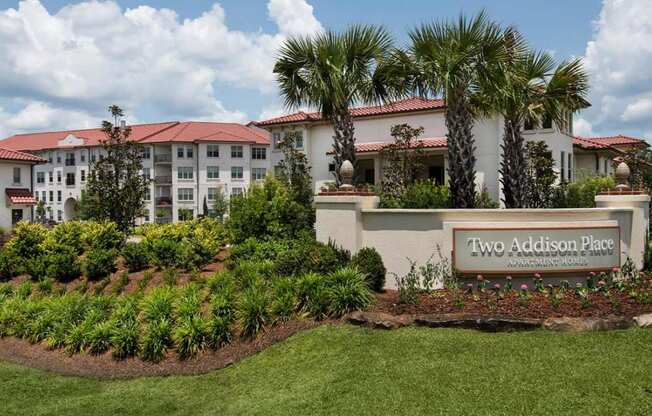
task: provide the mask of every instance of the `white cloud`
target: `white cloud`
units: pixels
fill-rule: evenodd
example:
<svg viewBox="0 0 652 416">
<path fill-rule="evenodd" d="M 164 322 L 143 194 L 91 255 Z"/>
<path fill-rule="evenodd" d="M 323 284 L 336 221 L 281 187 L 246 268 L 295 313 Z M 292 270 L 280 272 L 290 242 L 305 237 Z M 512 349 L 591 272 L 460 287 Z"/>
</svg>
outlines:
<svg viewBox="0 0 652 416">
<path fill-rule="evenodd" d="M 641 136 L 652 129 L 652 73 L 649 69 L 652 65 L 652 24 L 652 3 L 648 0 L 604 0 L 600 16 L 596 22 L 593 38 L 587 45 L 585 55 L 585 64 L 590 73 L 592 90 L 590 98 L 593 106 L 582 114 L 583 119 L 599 134 L 608 134 L 625 133 Z"/>
<path fill-rule="evenodd" d="M 144 6 L 123 10 L 114 2 L 92 0 L 67 6 L 51 15 L 38 0 L 25 0 L 20 2 L 17 9 L 0 10 L 0 107 L 13 107 L 15 111 L 3 110 L 4 129 L 14 132 L 45 128 L 74 127 L 103 118 L 107 105 L 115 103 L 124 107 L 129 114 L 139 118 L 143 114 L 159 119 L 190 119 L 228 121 L 247 121 L 247 114 L 241 110 L 231 109 L 215 86 L 219 84 L 256 90 L 265 95 L 276 91 L 272 69 L 277 48 L 290 35 L 321 30 L 321 26 L 312 13 L 312 8 L 303 0 L 269 0 L 268 13 L 279 29 L 276 33 L 238 31 L 228 27 L 224 9 L 217 3 L 197 18 L 181 20 L 173 10 Z M 29 122 L 32 115 L 41 122 L 37 125 Z M 23 103 L 17 110 L 10 103 Z"/>
<path fill-rule="evenodd" d="M 73 127 L 82 129 L 87 128 L 96 127 L 101 123 L 101 119 L 97 118 L 86 112 L 82 111 L 53 108 L 46 103 L 34 101 L 29 103 L 18 112 L 12 113 L 6 111 L 0 107 L 0 137 L 5 137 L 17 131 L 41 131 L 65 129 Z"/>
<path fill-rule="evenodd" d="M 573 125 L 573 133 L 576 135 L 586 137 L 594 136 L 593 128 L 591 123 L 585 119 L 580 117 L 575 117 Z"/>
</svg>

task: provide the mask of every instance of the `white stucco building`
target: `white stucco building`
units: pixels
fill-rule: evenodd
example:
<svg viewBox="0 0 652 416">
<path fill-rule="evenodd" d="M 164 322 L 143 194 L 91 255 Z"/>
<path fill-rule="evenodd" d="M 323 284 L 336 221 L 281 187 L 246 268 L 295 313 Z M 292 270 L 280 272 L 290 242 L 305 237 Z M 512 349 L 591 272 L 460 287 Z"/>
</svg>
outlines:
<svg viewBox="0 0 652 416">
<path fill-rule="evenodd" d="M 249 187 L 252 181 L 263 179 L 270 168 L 268 135 L 264 130 L 235 123 L 195 122 L 168 122 L 152 124 L 132 125 L 130 139 L 143 145 L 143 174 L 151 178 L 152 182 L 145 202 L 144 213 L 141 222 L 169 222 L 204 214 L 204 199 L 209 210 L 219 189 L 227 196 L 240 194 Z M 80 130 L 14 135 L 0 142 L 1 146 L 43 157 L 45 163 L 33 167 L 34 196 L 46 204 L 49 219 L 59 222 L 74 218 L 76 203 L 80 198 L 92 163 L 103 155 L 101 141 L 106 137 L 100 129 Z"/>
<path fill-rule="evenodd" d="M 16 151 L 0 147 L 0 185 L 2 192 L 0 204 L 0 226 L 5 232 L 10 230 L 19 221 L 24 220 L 31 221 L 34 217 L 34 210 L 33 206 L 37 203 L 32 191 L 33 182 L 32 169 L 34 165 L 45 162 L 42 158 L 26 153 Z"/>
<path fill-rule="evenodd" d="M 424 127 L 424 132 L 420 139 L 428 155 L 426 170 L 423 175 L 443 183 L 446 179 L 447 158 L 446 153 L 446 132 L 443 101 L 418 98 L 410 98 L 386 105 L 354 108 L 352 112 L 354 122 L 359 174 L 364 182 L 377 185 L 382 177 L 382 163 L 380 152 L 384 146 L 394 141 L 390 133 L 391 126 L 406 123 L 414 127 Z M 582 174 L 609 174 L 612 169 L 610 161 L 622 152 L 616 143 L 625 143 L 632 146 L 647 146 L 646 141 L 622 136 L 607 138 L 580 138 L 573 135 L 572 128 L 563 130 L 545 121 L 542 126 L 530 126 L 523 131 L 527 141 L 545 141 L 552 152 L 555 162 L 555 168 L 563 180 L 572 180 Z M 299 131 L 302 137 L 298 145 L 307 155 L 312 166 L 312 173 L 316 191 L 333 180 L 332 172 L 334 168 L 331 155 L 333 130 L 330 122 L 317 113 L 298 112 L 255 123 L 270 132 L 272 137 L 271 154 L 274 167 L 282 157 L 275 144 L 289 131 Z M 500 199 L 499 167 L 501 155 L 500 147 L 503 135 L 503 119 L 499 116 L 476 121 L 473 131 L 476 145 L 477 171 L 476 183 L 479 189 L 485 189 L 496 200 Z"/>
</svg>

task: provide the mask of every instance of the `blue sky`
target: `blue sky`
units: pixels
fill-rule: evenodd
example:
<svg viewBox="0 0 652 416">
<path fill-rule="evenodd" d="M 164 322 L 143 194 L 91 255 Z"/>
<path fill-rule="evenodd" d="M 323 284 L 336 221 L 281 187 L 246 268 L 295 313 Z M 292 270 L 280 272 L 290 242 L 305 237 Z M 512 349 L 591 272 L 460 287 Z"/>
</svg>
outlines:
<svg viewBox="0 0 652 416">
<path fill-rule="evenodd" d="M 461 12 L 472 14 L 484 9 L 496 20 L 506 25 L 516 25 L 536 48 L 552 51 L 558 59 L 586 56 L 593 82 L 598 84 L 592 93 L 593 108 L 578 117 L 577 129 L 582 135 L 622 133 L 648 137 L 652 132 L 652 122 L 645 116 L 652 107 L 652 78 L 637 72 L 652 62 L 650 19 L 652 15 L 652 2 L 645 0 L 555 0 L 541 1 L 485 0 L 439 1 L 327 0 L 190 0 L 118 0 L 111 2 L 60 0 L 0 0 L 0 29 L 0 55 L 9 58 L 9 63 L 0 64 L 0 99 L 0 135 L 17 131 L 64 128 L 76 123 L 92 125 L 101 119 L 105 107 L 114 102 L 127 108 L 132 120 L 146 122 L 173 118 L 247 120 L 275 115 L 283 111 L 271 73 L 275 51 L 281 41 L 294 34 L 307 34 L 323 28 L 341 29 L 352 23 L 370 23 L 384 25 L 393 32 L 399 44 L 406 42 L 406 32 L 420 22 L 459 16 Z M 634 61 L 623 67 L 615 63 L 617 59 Z M 2 47 L 3 36 L 10 41 Z"/>
</svg>

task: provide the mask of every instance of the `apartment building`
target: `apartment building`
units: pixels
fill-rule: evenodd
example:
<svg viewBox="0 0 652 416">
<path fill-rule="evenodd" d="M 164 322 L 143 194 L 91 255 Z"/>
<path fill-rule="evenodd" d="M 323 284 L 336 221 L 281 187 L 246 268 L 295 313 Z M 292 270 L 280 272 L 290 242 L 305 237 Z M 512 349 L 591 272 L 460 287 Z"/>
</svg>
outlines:
<svg viewBox="0 0 652 416">
<path fill-rule="evenodd" d="M 406 123 L 414 127 L 424 127 L 424 132 L 420 139 L 427 157 L 422 177 L 433 179 L 441 183 L 446 182 L 448 165 L 444 101 L 436 99 L 411 98 L 384 105 L 352 108 L 355 133 L 359 181 L 370 184 L 379 184 L 383 175 L 383 162 L 381 151 L 394 140 L 390 135 L 391 126 Z M 545 141 L 552 152 L 556 170 L 561 180 L 571 181 L 583 174 L 608 174 L 612 172 L 612 161 L 627 148 L 649 146 L 644 140 L 622 136 L 585 138 L 573 136 L 571 116 L 566 127 L 555 126 L 550 120 L 543 120 L 541 125 L 524 125 L 524 138 L 528 141 Z M 333 180 L 332 141 L 333 132 L 331 123 L 317 112 L 299 112 L 257 122 L 256 125 L 269 131 L 271 135 L 272 166 L 276 166 L 282 157 L 276 145 L 287 133 L 294 131 L 299 133 L 297 147 L 305 152 L 311 164 L 313 179 L 316 191 Z M 499 171 L 504 121 L 500 115 L 477 120 L 473 130 L 476 146 L 476 182 L 478 189 L 485 189 L 495 201 L 499 201 L 502 194 Z"/>
<path fill-rule="evenodd" d="M 221 192 L 227 197 L 241 194 L 255 181 L 263 179 L 269 170 L 269 144 L 268 135 L 264 130 L 235 123 L 199 122 L 168 122 L 163 123 L 132 125 L 130 139 L 142 144 L 143 153 L 143 174 L 152 180 L 145 201 L 143 213 L 140 223 L 155 222 L 162 223 L 186 219 L 206 214 L 205 207 L 210 210 L 217 194 Z M 106 137 L 100 129 L 77 130 L 14 135 L 0 142 L 6 148 L 26 152 L 44 159 L 44 163 L 33 167 L 34 197 L 46 204 L 47 214 L 50 219 L 59 222 L 75 218 L 76 208 L 93 163 L 105 155 L 100 142 Z"/>
<path fill-rule="evenodd" d="M 2 190 L 0 205 L 0 226 L 3 231 L 8 231 L 18 222 L 24 220 L 31 221 L 34 216 L 34 211 L 33 207 L 37 202 L 32 192 L 32 169 L 34 165 L 45 162 L 45 160 L 31 154 L 20 152 L 0 147 L 0 186 Z"/>
</svg>

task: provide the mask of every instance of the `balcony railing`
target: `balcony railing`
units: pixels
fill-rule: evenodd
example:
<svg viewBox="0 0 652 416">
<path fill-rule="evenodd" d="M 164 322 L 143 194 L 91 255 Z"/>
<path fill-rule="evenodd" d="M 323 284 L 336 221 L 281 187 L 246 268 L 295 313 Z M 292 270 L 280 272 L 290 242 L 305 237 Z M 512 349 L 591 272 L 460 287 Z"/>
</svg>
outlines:
<svg viewBox="0 0 652 416">
<path fill-rule="evenodd" d="M 172 159 L 172 154 L 157 154 L 159 155 L 155 155 L 154 158 L 155 163 L 171 163 Z"/>
<path fill-rule="evenodd" d="M 158 184 L 171 184 L 172 182 L 172 176 L 158 176 L 158 174 L 155 178 L 155 183 Z"/>
<path fill-rule="evenodd" d="M 76 165 L 74 157 L 73 159 L 65 159 L 65 166 L 74 166 Z"/>
<path fill-rule="evenodd" d="M 157 197 L 156 200 L 156 205 L 159 206 L 165 206 L 172 205 L 172 198 L 168 196 L 163 196 L 161 197 Z"/>
<path fill-rule="evenodd" d="M 164 224 L 171 223 L 172 221 L 172 217 L 170 216 L 167 216 L 163 217 L 156 217 L 155 219 L 155 223 L 160 224 Z"/>
</svg>

